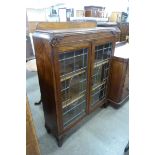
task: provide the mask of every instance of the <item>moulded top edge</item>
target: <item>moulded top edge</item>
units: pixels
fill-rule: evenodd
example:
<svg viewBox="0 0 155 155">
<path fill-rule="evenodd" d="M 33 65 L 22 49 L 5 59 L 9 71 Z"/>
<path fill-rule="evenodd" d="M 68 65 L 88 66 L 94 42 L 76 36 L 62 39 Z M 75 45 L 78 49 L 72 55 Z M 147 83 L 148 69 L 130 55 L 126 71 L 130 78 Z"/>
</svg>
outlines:
<svg viewBox="0 0 155 155">
<path fill-rule="evenodd" d="M 33 37 L 42 38 L 49 40 L 51 39 L 51 35 L 50 34 L 46 32 L 42 33 L 39 32 L 39 33 L 35 31 L 32 35 Z"/>
<path fill-rule="evenodd" d="M 57 35 L 55 34 L 85 34 L 89 33 L 104 32 L 112 32 L 110 31 L 115 32 L 119 31 L 114 27 L 107 27 L 109 28 L 105 27 L 97 27 L 93 28 L 74 28 L 68 29 L 54 30 L 36 30 L 35 32 L 45 33 Z"/>
</svg>

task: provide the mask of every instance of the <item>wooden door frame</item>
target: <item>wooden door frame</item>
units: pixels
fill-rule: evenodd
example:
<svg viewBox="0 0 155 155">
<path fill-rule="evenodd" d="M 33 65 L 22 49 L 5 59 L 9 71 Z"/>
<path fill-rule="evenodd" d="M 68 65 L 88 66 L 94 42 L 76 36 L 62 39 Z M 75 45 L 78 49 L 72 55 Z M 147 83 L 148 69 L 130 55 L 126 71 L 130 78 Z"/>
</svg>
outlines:
<svg viewBox="0 0 155 155">
<path fill-rule="evenodd" d="M 57 116 L 59 116 L 59 120 L 61 132 L 58 134 L 62 134 L 64 133 L 74 126 L 79 122 L 88 114 L 89 98 L 89 91 L 90 79 L 89 81 L 90 73 L 90 66 L 91 48 L 91 42 L 89 41 L 79 41 L 77 42 L 78 46 L 74 44 L 71 45 L 71 43 L 59 44 L 54 47 L 53 55 L 54 67 L 55 68 L 54 72 L 56 85 L 57 103 L 56 105 L 59 110 L 57 112 Z M 78 50 L 82 48 L 88 48 L 88 54 L 87 61 L 88 59 L 87 66 L 88 64 L 87 71 L 87 77 L 86 98 L 86 113 L 85 115 L 74 122 L 72 123 L 68 126 L 64 128 L 63 125 L 63 115 L 62 102 L 60 97 L 61 95 L 61 90 L 60 73 L 59 55 L 59 53 L 68 52 L 70 52 L 74 50 Z"/>
<path fill-rule="evenodd" d="M 94 67 L 95 53 L 95 46 L 102 45 L 106 43 L 107 42 L 112 42 L 112 54 L 111 56 L 115 55 L 114 54 L 115 44 L 115 39 L 112 37 L 107 37 L 102 40 L 98 39 L 93 40 L 92 43 L 91 58 L 90 74 L 90 80 L 89 78 L 90 82 L 90 83 L 89 87 L 90 85 L 89 94 L 90 96 L 89 97 L 90 101 L 89 99 L 88 113 L 91 113 L 92 112 L 98 107 L 105 103 L 107 98 L 108 92 L 107 94 L 108 90 L 109 83 L 107 82 L 106 90 L 106 94 L 105 98 L 97 102 L 97 103 L 92 109 L 91 106 L 91 98 L 92 82 L 92 77 L 94 68 L 93 65 Z M 110 63 L 111 59 L 110 57 L 109 64 L 110 66 Z M 110 67 L 109 65 L 109 70 L 110 68 Z M 109 77 L 109 72 L 108 75 Z"/>
</svg>

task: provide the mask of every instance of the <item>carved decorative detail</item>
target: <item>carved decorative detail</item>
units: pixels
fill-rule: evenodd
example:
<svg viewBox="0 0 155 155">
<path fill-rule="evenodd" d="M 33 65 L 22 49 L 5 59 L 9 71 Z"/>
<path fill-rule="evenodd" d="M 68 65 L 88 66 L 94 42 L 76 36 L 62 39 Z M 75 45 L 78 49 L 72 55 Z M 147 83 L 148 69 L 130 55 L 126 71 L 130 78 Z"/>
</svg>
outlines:
<svg viewBox="0 0 155 155">
<path fill-rule="evenodd" d="M 110 32 L 114 35 L 116 35 L 116 31 L 112 31 Z"/>
<path fill-rule="evenodd" d="M 50 45 L 54 47 L 55 46 L 64 38 L 61 36 L 53 36 L 55 37 L 51 37 L 50 44 Z"/>
</svg>

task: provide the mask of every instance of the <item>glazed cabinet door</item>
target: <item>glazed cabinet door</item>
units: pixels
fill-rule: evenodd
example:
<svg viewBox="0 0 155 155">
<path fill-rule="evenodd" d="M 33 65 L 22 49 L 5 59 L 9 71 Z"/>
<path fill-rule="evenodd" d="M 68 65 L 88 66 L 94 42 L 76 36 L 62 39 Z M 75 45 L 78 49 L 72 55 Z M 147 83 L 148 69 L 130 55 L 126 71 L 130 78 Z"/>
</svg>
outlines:
<svg viewBox="0 0 155 155">
<path fill-rule="evenodd" d="M 60 99 L 60 103 L 62 111 L 61 110 L 62 116 L 62 125 L 63 129 L 64 129 L 75 123 L 86 114 L 87 110 L 88 89 L 88 84 L 89 78 L 88 80 L 89 60 L 90 47 L 90 43 L 86 42 L 87 43 L 72 44 L 74 45 L 68 44 L 69 45 L 59 46 L 57 49 L 58 68 L 59 82 L 60 86 L 59 89 Z"/>
<path fill-rule="evenodd" d="M 90 99 L 91 97 L 90 104 L 90 110 L 94 109 L 94 108 L 102 102 L 103 102 L 104 99 L 106 99 L 107 91 L 107 85 L 109 73 L 109 61 L 113 52 L 113 41 L 109 40 L 107 40 L 103 42 L 99 41 L 95 41 L 93 44 L 92 49 L 92 57 L 91 74 L 91 82 Z"/>
</svg>

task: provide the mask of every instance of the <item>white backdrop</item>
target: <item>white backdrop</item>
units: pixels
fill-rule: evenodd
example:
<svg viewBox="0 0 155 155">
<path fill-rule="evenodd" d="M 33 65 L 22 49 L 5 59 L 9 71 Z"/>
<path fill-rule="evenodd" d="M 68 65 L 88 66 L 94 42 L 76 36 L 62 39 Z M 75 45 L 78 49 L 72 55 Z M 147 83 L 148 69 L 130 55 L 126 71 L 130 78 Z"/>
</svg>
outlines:
<svg viewBox="0 0 155 155">
<path fill-rule="evenodd" d="M 109 17 L 112 11 L 122 11 L 127 12 L 127 7 L 129 7 L 129 3 L 128 0 L 94 0 L 75 0 L 77 1 L 69 0 L 27 0 L 26 7 L 27 8 L 32 8 L 41 9 L 40 12 L 35 13 L 35 12 L 32 12 L 30 13 L 31 15 L 28 14 L 29 21 L 30 19 L 32 22 L 36 15 L 36 20 L 36 21 L 39 20 L 44 21 L 49 20 L 46 16 L 45 10 L 43 10 L 43 9 L 48 8 L 51 6 L 57 6 L 69 8 L 74 8 L 74 15 L 77 9 L 78 10 L 84 10 L 84 6 L 86 6 L 90 5 L 106 7 L 105 13 L 108 14 Z M 56 21 L 59 19 L 51 19 Z M 33 17 L 32 13 L 33 14 L 34 13 L 34 17 Z M 37 16 L 38 15 L 37 13 L 39 13 L 39 16 Z M 40 19 L 37 18 L 41 17 L 40 18 Z"/>
<path fill-rule="evenodd" d="M 77 9 L 81 9 L 84 7 L 82 6 L 88 5 L 103 6 L 103 7 L 106 6 L 109 10 L 118 11 L 126 11 L 127 6 L 129 6 L 129 4 L 128 0 L 102 0 L 104 1 L 100 0 L 79 0 L 75 1 L 69 0 L 27 0 L 27 3 L 26 8 L 46 8 L 53 5 L 60 4 L 67 4 L 65 5 L 71 8 L 72 7 L 76 7 Z"/>
</svg>

